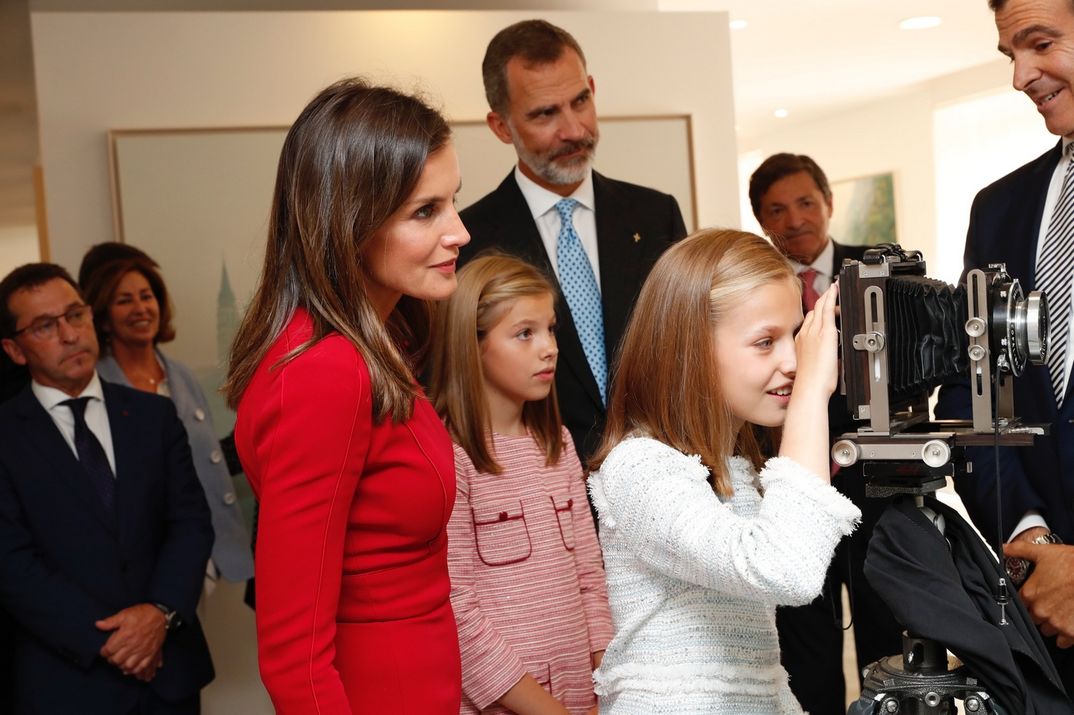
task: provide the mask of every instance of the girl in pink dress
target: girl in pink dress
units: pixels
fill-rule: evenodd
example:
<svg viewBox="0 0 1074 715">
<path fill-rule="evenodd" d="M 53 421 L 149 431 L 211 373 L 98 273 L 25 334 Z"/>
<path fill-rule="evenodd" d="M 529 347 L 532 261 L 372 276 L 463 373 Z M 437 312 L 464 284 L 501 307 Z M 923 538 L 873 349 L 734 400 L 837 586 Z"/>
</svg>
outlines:
<svg viewBox="0 0 1074 715">
<path fill-rule="evenodd" d="M 612 634 L 601 556 L 585 492 L 584 475 L 568 431 L 561 426 L 553 383 L 558 351 L 555 335 L 555 292 L 548 280 L 530 265 L 506 256 L 494 255 L 477 258 L 460 271 L 458 293 L 437 312 L 431 379 L 434 404 L 455 442 L 457 496 L 448 527 L 451 600 L 458 626 L 462 663 L 462 713 L 537 713 L 585 715 L 596 711 L 592 675 Z"/>
</svg>

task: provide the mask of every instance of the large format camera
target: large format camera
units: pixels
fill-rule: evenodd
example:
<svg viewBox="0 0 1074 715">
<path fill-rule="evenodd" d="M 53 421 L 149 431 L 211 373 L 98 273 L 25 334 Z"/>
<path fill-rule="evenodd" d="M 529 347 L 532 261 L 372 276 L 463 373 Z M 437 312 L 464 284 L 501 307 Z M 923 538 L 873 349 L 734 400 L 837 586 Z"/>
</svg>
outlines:
<svg viewBox="0 0 1074 715">
<path fill-rule="evenodd" d="M 862 261 L 846 261 L 840 272 L 842 368 L 841 388 L 858 429 L 842 435 L 832 447 L 832 460 L 844 467 L 861 462 L 868 497 L 912 494 L 918 507 L 925 507 L 924 496 L 944 486 L 947 477 L 973 471 L 964 454 L 965 447 L 977 445 L 1029 446 L 1045 426 L 1024 424 L 1014 413 L 1012 381 L 1031 363 L 1043 364 L 1047 350 L 1048 314 L 1045 296 L 1037 291 L 1025 295 L 1018 281 L 1007 274 L 1003 265 L 968 271 L 964 284 L 953 286 L 926 277 L 922 254 L 887 243 L 867 251 Z M 953 712 L 955 698 L 961 699 L 970 712 L 1001 713 L 985 687 L 963 667 L 948 669 L 945 647 L 922 634 L 903 632 L 903 655 L 883 658 L 867 667 L 861 697 L 848 711 L 853 714 Z M 972 399 L 972 420 L 929 421 L 928 398 L 933 388 L 952 380 L 968 380 Z M 1006 580 L 1001 577 L 996 585 L 996 601 L 1002 609 L 1008 601 Z"/>
<path fill-rule="evenodd" d="M 1044 295 L 1036 291 L 1025 295 L 1017 279 L 1010 277 L 1002 264 L 968 272 L 964 284 L 953 286 L 925 276 L 925 263 L 919 251 L 905 251 L 895 244 L 883 244 L 867 251 L 862 261 L 846 261 L 840 272 L 842 386 L 851 414 L 862 425 L 854 432 L 845 434 L 832 446 L 832 459 L 843 467 L 862 461 L 869 496 L 884 496 L 895 493 L 925 494 L 943 486 L 946 478 L 972 469 L 961 456 L 964 446 L 1000 443 L 1007 446 L 1029 445 L 1044 427 L 1024 424 L 1014 415 L 1012 379 L 1022 374 L 1028 363 L 1043 364 L 1047 348 L 1047 308 Z M 969 380 L 972 397 L 972 421 L 929 421 L 928 400 L 931 390 L 941 384 L 961 377 Z"/>
</svg>

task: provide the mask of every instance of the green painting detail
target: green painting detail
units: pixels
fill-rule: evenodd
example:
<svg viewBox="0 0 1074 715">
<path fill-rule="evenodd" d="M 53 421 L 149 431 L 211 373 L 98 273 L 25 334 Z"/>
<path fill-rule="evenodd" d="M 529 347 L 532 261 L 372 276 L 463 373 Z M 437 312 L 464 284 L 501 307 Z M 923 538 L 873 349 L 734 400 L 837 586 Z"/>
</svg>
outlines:
<svg viewBox="0 0 1074 715">
<path fill-rule="evenodd" d="M 838 242 L 847 245 L 872 245 L 897 242 L 893 174 L 886 173 L 832 184 L 833 200 L 833 215 L 830 227 L 831 236 Z"/>
</svg>

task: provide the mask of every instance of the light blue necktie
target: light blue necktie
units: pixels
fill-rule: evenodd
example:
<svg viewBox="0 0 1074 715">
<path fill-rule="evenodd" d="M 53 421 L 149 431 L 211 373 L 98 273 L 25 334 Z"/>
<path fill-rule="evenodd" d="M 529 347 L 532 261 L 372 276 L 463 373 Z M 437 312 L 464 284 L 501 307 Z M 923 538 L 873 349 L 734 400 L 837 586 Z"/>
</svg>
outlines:
<svg viewBox="0 0 1074 715">
<path fill-rule="evenodd" d="M 598 387 L 602 403 L 606 405 L 607 373 L 607 363 L 601 300 L 599 290 L 591 264 L 573 224 L 573 212 L 578 203 L 575 199 L 566 198 L 560 200 L 555 206 L 561 220 L 556 251 L 559 281 L 589 365 Z"/>
</svg>

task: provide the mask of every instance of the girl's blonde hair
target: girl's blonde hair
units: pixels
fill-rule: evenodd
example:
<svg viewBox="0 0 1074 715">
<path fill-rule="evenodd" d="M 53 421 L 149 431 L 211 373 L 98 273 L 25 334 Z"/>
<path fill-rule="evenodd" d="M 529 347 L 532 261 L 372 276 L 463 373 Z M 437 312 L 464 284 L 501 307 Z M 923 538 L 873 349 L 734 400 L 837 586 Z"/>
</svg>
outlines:
<svg viewBox="0 0 1074 715">
<path fill-rule="evenodd" d="M 618 364 L 613 376 L 606 426 L 600 446 L 589 465 L 597 470 L 613 447 L 632 433 L 642 433 L 688 454 L 697 454 L 710 471 L 714 490 L 724 497 L 732 492 L 726 464 L 729 456 L 738 452 L 760 467 L 761 455 L 750 423 L 733 433 L 735 420 L 721 393 L 715 350 L 714 328 L 756 289 L 771 282 L 796 280 L 791 263 L 763 238 L 750 233 L 725 229 L 707 229 L 696 232 L 667 250 L 656 263 L 642 289 L 618 351 Z"/>
<path fill-rule="evenodd" d="M 464 448 L 477 470 L 498 475 L 502 470 L 491 452 L 491 423 L 485 395 L 480 342 L 508 311 L 513 300 L 524 297 L 556 294 L 553 284 L 536 268 L 516 258 L 500 254 L 485 254 L 471 261 L 458 273 L 458 288 L 451 298 L 435 307 L 430 364 L 430 391 L 433 403 L 455 442 Z M 561 423 L 554 387 L 543 400 L 526 403 L 523 408 L 523 421 L 545 453 L 547 465 L 558 462 L 562 448 Z"/>
</svg>

